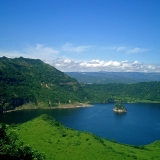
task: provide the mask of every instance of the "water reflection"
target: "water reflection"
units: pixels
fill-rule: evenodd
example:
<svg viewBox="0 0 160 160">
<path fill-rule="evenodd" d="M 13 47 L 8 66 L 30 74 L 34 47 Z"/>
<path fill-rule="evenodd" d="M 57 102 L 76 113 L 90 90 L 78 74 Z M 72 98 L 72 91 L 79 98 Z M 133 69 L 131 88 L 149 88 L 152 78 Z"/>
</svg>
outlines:
<svg viewBox="0 0 160 160">
<path fill-rule="evenodd" d="M 121 117 L 126 116 L 127 112 L 114 112 L 114 115 L 117 117 Z"/>
</svg>

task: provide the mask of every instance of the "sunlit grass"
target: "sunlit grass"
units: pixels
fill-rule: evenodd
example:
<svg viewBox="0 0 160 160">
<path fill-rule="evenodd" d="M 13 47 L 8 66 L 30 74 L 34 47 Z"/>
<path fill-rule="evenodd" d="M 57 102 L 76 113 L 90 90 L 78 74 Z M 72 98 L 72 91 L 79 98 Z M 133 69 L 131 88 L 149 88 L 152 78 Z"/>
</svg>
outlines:
<svg viewBox="0 0 160 160">
<path fill-rule="evenodd" d="M 86 132 L 81 132 L 68 128 L 64 126 L 60 123 L 50 117 L 46 115 L 41 115 L 41 116 L 25 123 L 19 125 L 14 128 L 18 134 L 21 141 L 24 141 L 25 144 L 29 145 L 33 148 L 46 155 L 46 159 L 51 160 L 53 159 L 58 160 L 75 160 L 79 159 L 88 160 L 94 160 L 116 159 L 114 160 L 120 159 L 124 159 L 128 160 L 133 159 L 142 159 L 146 160 L 155 159 L 159 160 L 160 156 L 160 140 L 146 146 L 131 146 L 123 144 L 119 144 L 113 141 L 108 141 L 107 139 L 103 139 L 90 133 Z"/>
</svg>

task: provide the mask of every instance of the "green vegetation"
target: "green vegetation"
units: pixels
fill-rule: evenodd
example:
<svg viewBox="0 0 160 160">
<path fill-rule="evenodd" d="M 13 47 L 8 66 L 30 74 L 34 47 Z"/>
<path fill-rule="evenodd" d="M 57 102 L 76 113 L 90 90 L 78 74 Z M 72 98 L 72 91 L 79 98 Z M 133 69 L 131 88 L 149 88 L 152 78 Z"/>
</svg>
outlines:
<svg viewBox="0 0 160 160">
<path fill-rule="evenodd" d="M 121 104 L 117 104 L 115 105 L 113 110 L 116 112 L 127 112 L 127 109 Z"/>
<path fill-rule="evenodd" d="M 132 84 L 122 84 L 118 83 L 102 84 L 80 84 L 74 79 L 59 71 L 55 68 L 39 60 L 27 59 L 22 57 L 11 59 L 4 57 L 0 58 L 0 111 L 3 111 L 17 108 L 26 109 L 56 107 L 65 104 L 74 106 L 88 101 L 91 102 L 99 102 L 103 103 L 116 102 L 120 103 L 123 102 L 160 102 L 160 82 L 144 82 Z M 60 123 L 46 115 L 42 115 L 42 116 L 22 124 L 15 126 L 0 125 L 0 158 L 3 159 L 9 158 L 10 159 L 44 159 L 45 156 L 47 160 L 58 159 L 67 159 L 71 160 L 80 159 L 88 160 L 99 159 L 128 159 L 126 160 L 135 159 L 159 159 L 160 141 L 157 141 L 149 145 L 143 146 L 132 146 L 119 144 L 114 141 L 110 141 L 98 137 L 90 133 L 77 131 L 65 127 Z"/>
<path fill-rule="evenodd" d="M 82 102 L 87 101 L 86 97 L 87 97 L 86 93 L 83 90 L 78 82 L 73 78 L 68 77 L 67 75 L 61 72 L 55 68 L 45 63 L 40 60 L 28 59 L 22 57 L 18 58 L 10 59 L 3 56 L 0 60 L 0 110 L 6 110 L 13 109 L 16 107 L 26 104 L 25 107 L 32 108 L 36 106 L 39 107 L 52 107 L 57 106 L 61 104 L 71 104 L 77 102 Z"/>
<path fill-rule="evenodd" d="M 18 141 L 17 133 L 16 135 L 15 131 L 9 131 L 11 132 L 7 133 L 7 125 L 3 124 L 0 124 L 0 159 L 18 160 L 30 160 L 34 159 L 35 160 L 41 160 L 45 159 L 44 155 L 43 155 L 37 151 L 36 150 L 32 150 L 31 147 L 27 146 L 27 145 L 25 146 L 23 142 Z"/>
<path fill-rule="evenodd" d="M 21 57 L 12 59 L 4 57 L 3 56 L 0 60 L 0 112 L 15 109 L 22 109 L 45 108 L 51 108 L 59 106 L 66 105 L 78 106 L 79 104 L 88 102 L 95 103 L 103 103 L 116 102 L 120 103 L 125 102 L 149 102 L 160 103 L 160 81 L 150 82 L 143 82 L 132 84 L 113 83 L 107 84 L 79 84 L 76 79 L 69 77 L 52 66 L 41 61 L 42 60 L 28 59 Z"/>
<path fill-rule="evenodd" d="M 77 159 L 90 160 L 104 160 L 111 159 L 115 160 L 119 159 L 136 160 L 134 159 L 143 160 L 149 160 L 151 159 L 158 160 L 160 156 L 159 149 L 160 151 L 160 141 L 157 141 L 149 145 L 143 146 L 134 146 L 119 144 L 113 141 L 110 141 L 106 139 L 100 138 L 90 133 L 86 132 L 81 132 L 68 128 L 67 128 L 60 123 L 55 120 L 47 115 L 42 115 L 39 117 L 19 125 L 9 127 L 8 132 L 15 131 L 19 136 L 20 141 L 23 141 L 25 145 L 30 146 L 34 149 L 44 154 L 47 160 L 52 160 L 52 159 L 56 160 L 65 159 L 73 160 Z"/>
<path fill-rule="evenodd" d="M 111 84 L 85 84 L 83 87 L 86 92 L 89 96 L 88 98 L 89 98 L 91 102 L 99 102 L 104 103 L 115 102 L 119 103 L 126 102 L 149 102 L 160 103 L 160 81 L 158 82 L 143 82 L 132 84 L 115 84 L 117 83 Z"/>
</svg>

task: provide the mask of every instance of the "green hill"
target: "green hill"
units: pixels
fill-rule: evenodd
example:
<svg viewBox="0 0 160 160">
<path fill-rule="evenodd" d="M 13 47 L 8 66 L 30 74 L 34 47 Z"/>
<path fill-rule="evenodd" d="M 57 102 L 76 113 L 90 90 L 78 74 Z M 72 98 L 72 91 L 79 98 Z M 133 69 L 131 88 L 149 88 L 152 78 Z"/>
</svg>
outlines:
<svg viewBox="0 0 160 160">
<path fill-rule="evenodd" d="M 70 103 L 81 102 L 86 101 L 87 95 L 83 90 L 78 82 L 73 78 L 69 77 L 52 66 L 41 61 L 42 60 L 28 59 L 21 57 L 12 59 L 3 57 L 0 60 L 0 110 L 6 110 L 13 109 L 18 106 L 21 106 L 27 103 L 26 107 L 32 107 L 36 105 L 39 107 L 52 107 L 57 105 Z"/>
<path fill-rule="evenodd" d="M 145 160 L 149 160 L 151 159 L 158 160 L 160 156 L 159 149 L 160 151 L 160 142 L 157 141 L 149 145 L 143 146 L 132 146 L 121 144 L 105 139 L 100 138 L 90 133 L 86 132 L 81 132 L 68 128 L 67 128 L 48 115 L 42 115 L 39 117 L 34 119 L 27 122 L 14 127 L 10 127 L 10 130 L 14 130 L 19 136 L 19 140 L 24 142 L 24 144 L 45 155 L 47 160 L 65 160 L 63 159 L 70 160 L 82 159 L 85 160 L 106 160 L 110 159 L 114 160 L 121 159 L 134 160 L 132 159 Z"/>
</svg>

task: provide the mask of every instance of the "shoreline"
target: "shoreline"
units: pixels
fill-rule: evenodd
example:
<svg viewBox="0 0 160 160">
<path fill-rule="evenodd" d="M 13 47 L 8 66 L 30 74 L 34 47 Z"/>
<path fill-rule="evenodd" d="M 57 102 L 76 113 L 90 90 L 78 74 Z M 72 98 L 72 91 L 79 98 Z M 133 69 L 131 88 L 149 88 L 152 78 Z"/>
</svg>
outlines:
<svg viewBox="0 0 160 160">
<path fill-rule="evenodd" d="M 89 103 L 83 103 L 85 104 L 81 103 L 77 103 L 73 104 L 61 104 L 57 106 L 47 107 L 42 107 L 43 105 L 42 103 L 40 106 L 36 106 L 32 104 L 31 105 L 30 104 L 26 104 L 27 105 L 26 106 L 22 106 L 14 108 L 16 109 L 4 111 L 1 113 L 5 113 L 12 112 L 21 110 L 36 109 L 56 109 L 65 108 L 63 109 L 68 108 L 73 108 L 88 107 L 92 107 L 93 105 Z M 160 102 L 158 101 L 147 101 L 149 102 L 145 101 L 141 101 L 137 102 L 122 102 L 125 103 L 133 103 L 131 104 L 138 103 L 147 103 L 156 104 L 160 104 Z M 122 113 L 123 112 L 119 111 L 113 109 L 113 111 L 118 113 Z M 117 103 L 115 102 L 109 102 L 112 103 Z M 97 103 L 99 102 L 94 102 Z M 31 106 L 27 106 L 28 105 L 29 105 Z M 99 103 L 101 103 L 100 101 Z M 107 102 L 106 104 L 108 104 Z"/>
<path fill-rule="evenodd" d="M 113 109 L 114 112 L 121 113 L 126 113 L 128 111 L 119 110 Z"/>
<path fill-rule="evenodd" d="M 43 110 L 50 109 L 60 109 L 75 108 L 87 107 L 91 107 L 94 105 L 88 104 L 79 103 L 79 105 L 75 103 L 76 104 L 62 104 L 58 106 L 46 107 L 36 106 L 38 107 L 33 106 L 35 107 L 28 107 L 24 106 L 16 107 L 15 109 L 11 110 L 4 111 L 1 113 L 6 113 L 18 111 L 23 110 L 32 110 L 36 109 L 34 110 L 39 109 L 45 109 Z"/>
</svg>

